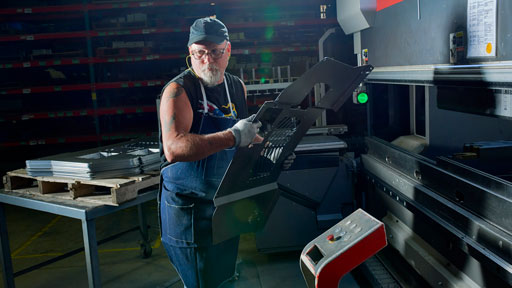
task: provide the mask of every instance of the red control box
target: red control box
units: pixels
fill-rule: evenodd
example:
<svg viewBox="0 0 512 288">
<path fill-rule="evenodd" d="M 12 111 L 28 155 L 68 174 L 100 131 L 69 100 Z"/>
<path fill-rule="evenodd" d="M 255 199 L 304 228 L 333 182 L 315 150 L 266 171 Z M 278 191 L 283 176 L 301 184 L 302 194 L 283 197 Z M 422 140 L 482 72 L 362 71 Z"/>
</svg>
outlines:
<svg viewBox="0 0 512 288">
<path fill-rule="evenodd" d="M 331 288 L 338 287 L 339 282 L 342 277 L 367 259 L 375 254 L 387 245 L 384 224 L 367 213 L 363 209 L 358 209 L 309 243 L 303 250 L 301 254 L 301 270 L 308 287 L 325 288 Z"/>
</svg>

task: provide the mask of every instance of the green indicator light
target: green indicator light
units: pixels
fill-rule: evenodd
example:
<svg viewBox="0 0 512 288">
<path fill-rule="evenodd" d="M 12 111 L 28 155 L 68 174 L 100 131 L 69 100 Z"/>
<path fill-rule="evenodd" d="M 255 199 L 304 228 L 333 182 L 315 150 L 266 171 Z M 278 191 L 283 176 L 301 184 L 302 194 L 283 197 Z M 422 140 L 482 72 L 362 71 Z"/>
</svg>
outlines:
<svg viewBox="0 0 512 288">
<path fill-rule="evenodd" d="M 124 110 L 122 109 L 117 109 L 116 113 L 117 111 L 117 114 L 123 114 L 124 112 Z"/>
<path fill-rule="evenodd" d="M 66 142 L 65 138 L 58 138 L 57 142 L 58 140 L 58 143 L 65 143 Z"/>
<path fill-rule="evenodd" d="M 264 84 L 266 80 L 263 76 L 260 80 L 260 83 L 263 84 Z"/>
<path fill-rule="evenodd" d="M 73 116 L 73 112 L 71 111 L 67 111 L 66 114 L 68 116 Z"/>
<path fill-rule="evenodd" d="M 54 60 L 53 64 L 56 65 L 60 65 L 61 64 L 61 60 Z"/>
<path fill-rule="evenodd" d="M 143 111 L 143 109 L 139 108 L 137 108 L 136 111 L 136 113 L 142 113 Z"/>
<path fill-rule="evenodd" d="M 39 65 L 42 66 L 46 66 L 46 61 L 39 61 Z"/>
<path fill-rule="evenodd" d="M 123 88 L 127 88 L 128 86 L 128 84 L 126 83 L 122 83 L 121 86 Z"/>
<path fill-rule="evenodd" d="M 357 95 L 357 101 L 362 104 L 366 103 L 368 100 L 368 95 L 366 93 L 362 92 Z"/>
<path fill-rule="evenodd" d="M 5 64 L 5 68 L 12 68 L 13 65 L 11 64 Z"/>
<path fill-rule="evenodd" d="M 72 64 L 76 64 L 80 63 L 80 60 L 78 59 L 72 59 Z"/>
</svg>

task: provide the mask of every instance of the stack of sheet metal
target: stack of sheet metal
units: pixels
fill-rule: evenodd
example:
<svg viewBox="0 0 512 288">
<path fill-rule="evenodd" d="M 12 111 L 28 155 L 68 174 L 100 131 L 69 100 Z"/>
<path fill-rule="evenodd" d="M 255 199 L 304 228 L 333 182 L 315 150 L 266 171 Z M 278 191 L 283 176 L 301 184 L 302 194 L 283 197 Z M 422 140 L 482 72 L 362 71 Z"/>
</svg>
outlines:
<svg viewBox="0 0 512 288">
<path fill-rule="evenodd" d="M 26 160 L 27 173 L 32 176 L 47 176 L 66 177 L 91 180 L 90 179 L 108 178 L 133 175 L 142 173 L 153 170 L 157 170 L 159 166 L 159 145 L 157 139 L 139 139 L 108 146 L 69 153 L 65 153 L 32 160 Z"/>
</svg>

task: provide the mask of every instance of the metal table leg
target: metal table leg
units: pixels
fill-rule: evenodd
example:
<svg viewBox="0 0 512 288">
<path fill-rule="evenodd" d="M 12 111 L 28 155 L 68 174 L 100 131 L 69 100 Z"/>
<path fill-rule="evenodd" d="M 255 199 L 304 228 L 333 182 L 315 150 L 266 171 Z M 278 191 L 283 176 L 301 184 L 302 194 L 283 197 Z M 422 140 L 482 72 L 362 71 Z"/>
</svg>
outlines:
<svg viewBox="0 0 512 288">
<path fill-rule="evenodd" d="M 140 228 L 140 232 L 142 239 L 140 246 L 142 259 L 143 258 L 148 258 L 150 257 L 152 253 L 152 249 L 150 241 L 149 236 L 148 228 L 146 218 L 142 204 L 142 203 L 137 205 L 138 209 L 139 222 Z"/>
<path fill-rule="evenodd" d="M 7 231 L 5 213 L 4 208 L 4 204 L 0 202 L 0 239 L 1 243 L 0 248 L 0 255 L 2 264 L 2 268 L 4 287 L 9 288 L 15 288 L 14 280 L 12 263 L 10 251 L 8 235 Z"/>
<path fill-rule="evenodd" d="M 86 262 L 88 278 L 89 287 L 101 287 L 100 273 L 99 268 L 99 261 L 97 245 L 95 223 L 95 219 L 89 220 L 82 220 L 82 225 L 84 245 Z"/>
</svg>

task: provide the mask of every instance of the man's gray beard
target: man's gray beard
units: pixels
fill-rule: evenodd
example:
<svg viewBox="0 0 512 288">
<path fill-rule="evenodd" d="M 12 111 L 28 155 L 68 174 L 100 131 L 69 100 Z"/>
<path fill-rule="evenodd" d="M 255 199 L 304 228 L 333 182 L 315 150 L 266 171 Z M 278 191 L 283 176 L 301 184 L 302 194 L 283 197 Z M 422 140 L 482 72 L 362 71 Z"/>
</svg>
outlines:
<svg viewBox="0 0 512 288">
<path fill-rule="evenodd" d="M 204 85 L 208 87 L 212 87 L 218 85 L 222 78 L 223 74 L 218 67 L 213 64 L 207 64 L 209 65 L 203 67 L 201 71 L 201 79 Z M 213 67 L 213 70 L 208 69 Z"/>
</svg>

